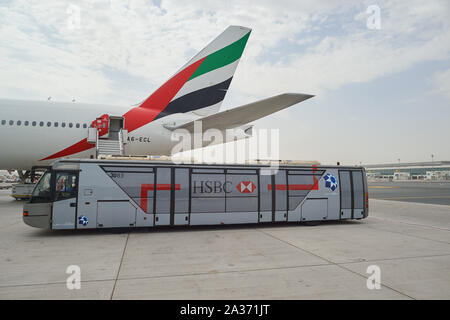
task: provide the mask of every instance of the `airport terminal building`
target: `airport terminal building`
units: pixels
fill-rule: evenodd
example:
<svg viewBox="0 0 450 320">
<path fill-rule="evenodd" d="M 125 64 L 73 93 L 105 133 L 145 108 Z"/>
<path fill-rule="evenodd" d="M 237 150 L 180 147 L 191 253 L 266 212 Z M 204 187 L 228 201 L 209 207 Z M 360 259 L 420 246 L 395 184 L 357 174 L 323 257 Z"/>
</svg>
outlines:
<svg viewBox="0 0 450 320">
<path fill-rule="evenodd" d="M 368 179 L 407 180 L 450 180 L 450 161 L 434 161 L 432 162 L 423 162 L 401 163 L 366 165 L 365 166 Z"/>
</svg>

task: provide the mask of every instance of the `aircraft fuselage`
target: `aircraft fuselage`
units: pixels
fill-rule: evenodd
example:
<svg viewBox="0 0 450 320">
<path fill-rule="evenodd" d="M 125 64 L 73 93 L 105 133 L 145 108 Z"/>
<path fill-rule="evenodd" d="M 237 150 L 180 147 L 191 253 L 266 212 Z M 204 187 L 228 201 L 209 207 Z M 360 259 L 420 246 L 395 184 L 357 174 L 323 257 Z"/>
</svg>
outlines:
<svg viewBox="0 0 450 320">
<path fill-rule="evenodd" d="M 103 114 L 122 116 L 131 108 L 92 104 L 70 103 L 61 103 L 45 101 L 0 100 L 0 169 L 29 169 L 35 165 L 45 165 L 53 162 L 56 158 L 45 160 L 44 159 L 86 138 L 88 128 L 95 119 Z M 125 145 L 125 155 L 168 155 L 176 142 L 171 141 L 171 132 L 162 125 L 178 115 L 172 115 L 153 121 L 134 130 L 128 134 L 128 141 Z M 95 144 L 87 150 L 67 155 L 66 158 L 89 158 L 95 156 Z M 188 119 L 188 115 L 182 115 Z"/>
</svg>

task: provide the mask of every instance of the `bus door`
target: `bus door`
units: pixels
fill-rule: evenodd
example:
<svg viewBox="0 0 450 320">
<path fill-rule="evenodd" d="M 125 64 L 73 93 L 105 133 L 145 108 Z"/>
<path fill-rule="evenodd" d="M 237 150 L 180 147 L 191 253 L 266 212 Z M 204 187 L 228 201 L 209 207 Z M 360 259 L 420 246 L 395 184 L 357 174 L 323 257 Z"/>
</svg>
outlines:
<svg viewBox="0 0 450 320">
<path fill-rule="evenodd" d="M 190 201 L 190 169 L 186 168 L 174 168 L 173 171 L 174 172 L 172 181 L 175 181 L 172 185 L 172 205 L 173 209 L 171 212 L 171 217 L 172 225 L 189 225 Z"/>
<path fill-rule="evenodd" d="M 55 171 L 54 176 L 54 181 L 52 187 L 54 191 L 54 199 L 52 211 L 52 229 L 72 229 L 76 228 L 77 224 L 76 222 L 78 190 L 78 172 Z"/>
<path fill-rule="evenodd" d="M 358 219 L 363 218 L 365 201 L 364 190 L 363 174 L 361 170 L 339 170 L 340 192 L 341 211 L 340 218 L 343 219 Z"/>
<path fill-rule="evenodd" d="M 268 222 L 272 221 L 272 208 L 272 175 L 264 174 L 264 170 L 260 170 L 259 175 L 259 181 L 258 186 L 259 184 L 259 217 L 258 222 Z"/>
<path fill-rule="evenodd" d="M 276 222 L 279 221 L 287 221 L 287 181 L 286 170 L 280 170 L 272 177 L 272 181 L 273 199 L 275 200 L 273 204 L 273 217 L 272 221 Z"/>
<path fill-rule="evenodd" d="M 271 175 L 269 170 L 260 170 L 259 181 L 260 179 L 260 203 L 259 222 L 268 222 L 287 221 L 287 189 L 286 170 L 273 171 Z"/>
<path fill-rule="evenodd" d="M 272 179 L 273 175 L 269 174 L 269 170 L 263 170 L 261 169 L 259 173 L 259 189 L 258 187 L 259 193 L 259 217 L 258 222 L 271 222 L 273 219 L 273 200 L 274 194 L 272 186 Z"/>
<path fill-rule="evenodd" d="M 172 197 L 172 185 L 173 173 L 171 168 L 165 167 L 157 167 L 156 170 L 156 187 L 155 189 L 156 195 L 154 199 L 155 217 L 154 225 L 173 225 L 173 214 L 170 214 L 173 212 L 172 207 L 173 202 Z"/>
</svg>

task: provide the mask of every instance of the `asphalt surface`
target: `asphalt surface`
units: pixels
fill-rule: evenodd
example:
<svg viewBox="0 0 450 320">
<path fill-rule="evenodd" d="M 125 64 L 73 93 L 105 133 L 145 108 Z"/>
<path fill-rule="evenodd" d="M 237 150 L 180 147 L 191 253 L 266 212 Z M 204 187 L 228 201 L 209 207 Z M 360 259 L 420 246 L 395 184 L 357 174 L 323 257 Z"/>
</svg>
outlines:
<svg viewBox="0 0 450 320">
<path fill-rule="evenodd" d="M 368 184 L 369 188 L 369 197 L 373 199 L 378 199 L 396 201 L 409 202 L 424 203 L 429 204 L 450 205 L 450 182 L 427 182 L 413 181 L 391 182 L 369 182 Z"/>
<path fill-rule="evenodd" d="M 326 222 L 316 226 L 306 226 L 295 223 L 284 225 L 256 225 L 147 229 L 133 229 L 128 231 L 98 230 L 70 230 L 52 231 L 33 228 L 24 224 L 21 215 L 23 202 L 15 201 L 9 196 L 10 190 L 0 190 L 0 299 L 251 299 L 450 299 L 450 206 L 446 206 L 371 199 L 369 218 L 357 221 Z M 367 281 L 373 266 L 379 267 L 381 285 L 379 289 L 368 289 Z M 68 288 L 67 283 L 74 271 L 68 268 L 79 267 L 81 284 L 79 289 Z"/>
</svg>

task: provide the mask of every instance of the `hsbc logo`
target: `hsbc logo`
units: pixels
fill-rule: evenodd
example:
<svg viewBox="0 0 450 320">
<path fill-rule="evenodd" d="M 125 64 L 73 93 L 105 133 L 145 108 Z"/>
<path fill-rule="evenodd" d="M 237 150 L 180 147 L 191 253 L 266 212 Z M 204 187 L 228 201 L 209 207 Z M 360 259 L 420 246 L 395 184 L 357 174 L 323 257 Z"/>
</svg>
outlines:
<svg viewBox="0 0 450 320">
<path fill-rule="evenodd" d="M 212 180 L 198 181 L 194 180 L 192 188 L 193 190 L 193 194 L 204 193 L 208 194 L 209 193 L 224 193 L 228 194 L 232 192 L 232 181 L 226 181 L 225 182 L 219 181 L 210 181 Z M 241 181 L 236 185 L 236 189 L 241 193 L 253 193 L 256 189 L 256 185 L 251 181 Z"/>
<path fill-rule="evenodd" d="M 255 184 L 253 182 L 249 181 L 241 181 L 236 187 L 239 192 L 244 193 L 252 193 L 256 188 Z"/>
<path fill-rule="evenodd" d="M 228 189 L 230 188 L 232 183 L 230 181 L 226 181 L 224 184 L 222 181 L 213 181 L 209 180 L 203 181 L 195 181 L 194 179 L 193 184 L 193 192 L 194 194 L 199 193 L 221 193 L 223 192 L 228 193 L 232 192 Z"/>
</svg>

